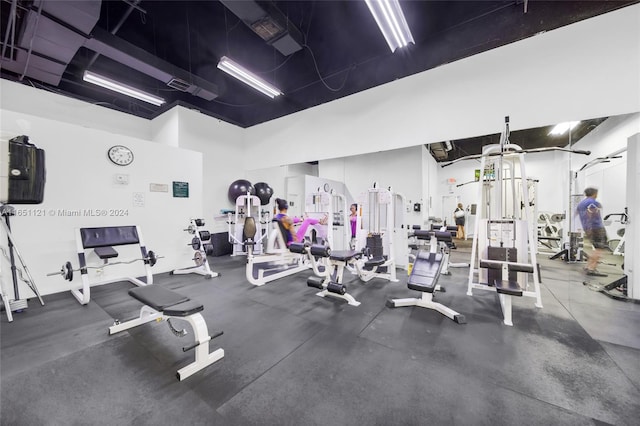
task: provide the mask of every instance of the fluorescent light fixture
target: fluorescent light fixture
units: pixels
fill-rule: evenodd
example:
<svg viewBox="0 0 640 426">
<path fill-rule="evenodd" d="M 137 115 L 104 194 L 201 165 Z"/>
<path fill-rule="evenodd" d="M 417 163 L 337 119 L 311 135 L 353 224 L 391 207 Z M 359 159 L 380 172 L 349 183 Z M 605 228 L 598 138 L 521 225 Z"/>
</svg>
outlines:
<svg viewBox="0 0 640 426">
<path fill-rule="evenodd" d="M 223 56 L 220 60 L 217 67 L 228 74 L 268 96 L 274 98 L 282 94 L 280 90 L 255 75 L 240 65 L 225 56 Z"/>
<path fill-rule="evenodd" d="M 84 71 L 83 80 L 128 96 L 150 103 L 157 106 L 160 106 L 166 102 L 164 99 L 142 91 L 111 79 L 94 73 L 90 71 Z"/>
<path fill-rule="evenodd" d="M 410 43 L 415 43 L 400 6 L 398 0 L 365 0 L 368 7 L 385 38 L 392 52 L 399 48 L 407 46 Z"/>
<path fill-rule="evenodd" d="M 557 124 L 549 133 L 549 135 L 559 136 L 576 127 L 580 122 L 581 121 L 573 121 L 571 122 L 565 122 Z"/>
</svg>

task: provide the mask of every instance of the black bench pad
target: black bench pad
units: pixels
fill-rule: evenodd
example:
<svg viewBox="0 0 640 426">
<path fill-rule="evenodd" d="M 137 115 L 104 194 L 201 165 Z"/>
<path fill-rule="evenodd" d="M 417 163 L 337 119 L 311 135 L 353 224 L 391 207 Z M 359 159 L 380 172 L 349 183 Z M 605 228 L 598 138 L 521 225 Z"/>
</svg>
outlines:
<svg viewBox="0 0 640 426">
<path fill-rule="evenodd" d="M 180 294 L 156 285 L 149 285 L 147 286 L 139 287 L 129 290 L 129 295 L 130 295 L 144 304 L 158 311 L 163 311 L 167 308 L 189 301 L 189 298 Z"/>
<path fill-rule="evenodd" d="M 495 280 L 494 284 L 498 293 L 506 294 L 513 296 L 523 296 L 523 290 L 521 286 L 520 286 L 518 282 L 514 281 Z"/>
<path fill-rule="evenodd" d="M 439 253 L 422 252 L 419 253 L 413 266 L 411 274 L 408 281 L 408 288 L 416 291 L 434 293 L 442 264 L 443 255 Z"/>
<path fill-rule="evenodd" d="M 374 267 L 379 266 L 385 263 L 387 259 L 383 258 L 372 258 L 374 259 L 370 259 L 365 262 L 365 267 Z"/>
<path fill-rule="evenodd" d="M 330 255 L 330 259 L 332 260 L 341 261 L 349 261 L 361 255 L 361 251 L 347 250 L 344 250 L 340 251 L 332 251 Z"/>
<path fill-rule="evenodd" d="M 189 300 L 189 301 L 181 303 L 165 308 L 163 312 L 165 316 L 183 317 L 188 316 L 194 314 L 203 310 L 203 305 L 198 302 Z"/>
<path fill-rule="evenodd" d="M 118 252 L 112 247 L 111 246 L 107 246 L 105 247 L 98 247 L 94 248 L 94 251 L 99 258 L 102 259 L 114 258 L 118 256 Z"/>
</svg>

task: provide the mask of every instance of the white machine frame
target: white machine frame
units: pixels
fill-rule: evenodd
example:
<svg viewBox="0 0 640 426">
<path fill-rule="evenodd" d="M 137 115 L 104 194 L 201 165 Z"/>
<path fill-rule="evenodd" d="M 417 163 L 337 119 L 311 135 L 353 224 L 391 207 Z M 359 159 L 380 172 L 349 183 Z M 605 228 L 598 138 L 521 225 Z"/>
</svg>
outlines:
<svg viewBox="0 0 640 426">
<path fill-rule="evenodd" d="M 347 268 L 359 277 L 361 281 L 367 282 L 375 278 L 385 279 L 392 282 L 397 282 L 394 242 L 394 229 L 395 225 L 394 216 L 395 210 L 394 195 L 390 189 L 379 188 L 376 182 L 362 197 L 360 205 L 364 207 L 367 220 L 362 224 L 368 229 L 358 229 L 356 251 L 366 248 L 366 237 L 371 236 L 380 236 L 383 248 L 383 255 L 387 259 L 382 263 L 369 269 L 365 269 L 368 258 L 363 256 Z M 377 272 L 382 268 L 386 268 L 386 272 Z"/>
<path fill-rule="evenodd" d="M 245 269 L 245 274 L 248 282 L 256 286 L 261 286 L 275 280 L 307 270 L 311 267 L 306 254 L 299 254 L 289 251 L 281 231 L 277 222 L 273 221 L 272 224 L 267 246 L 267 254 L 255 255 L 253 249 L 255 242 L 251 240 L 246 242 L 247 262 Z M 257 276 L 254 276 L 254 265 L 259 265 L 266 264 L 270 266 L 269 268 L 257 268 Z M 245 219 L 245 227 L 248 223 L 247 220 L 249 217 Z M 250 219 L 255 223 L 255 218 Z"/>
<path fill-rule="evenodd" d="M 268 225 L 271 221 L 270 210 L 261 210 L 261 203 L 260 198 L 247 192 L 247 195 L 242 195 L 236 198 L 235 207 L 235 213 L 228 213 L 227 221 L 229 242 L 233 245 L 233 250 L 231 256 L 244 255 L 248 254 L 245 248 L 243 237 L 244 224 L 247 217 L 260 218 L 256 222 L 256 234 L 255 245 L 252 249 L 254 254 L 258 255 L 263 253 L 263 245 L 265 238 L 268 238 Z"/>
<path fill-rule="evenodd" d="M 520 146 L 508 143 L 508 120 L 500 144 L 488 145 L 483 148 L 481 160 L 481 184 L 478 191 L 478 216 L 475 225 L 468 282 L 467 295 L 472 296 L 475 289 L 497 292 L 496 286 L 487 282 L 487 269 L 480 266 L 483 261 L 488 260 L 488 247 L 491 241 L 503 247 L 513 247 L 517 249 L 517 261 L 512 263 L 531 266 L 533 270 L 533 289 L 529 286 L 527 274 L 518 271 L 518 282 L 523 287 L 522 296 L 533 298 L 535 307 L 542 308 L 539 277 L 537 273 L 537 241 L 533 231 L 534 227 L 529 225 L 532 219 L 531 206 L 525 201 L 524 220 L 519 217 L 522 212 L 517 197 L 516 183 L 518 167 L 521 181 L 527 182 L 523 152 Z M 511 295 L 499 293 L 503 316 L 503 323 L 512 327 Z M 521 194 L 523 199 L 529 201 L 528 185 L 521 185 Z M 485 186 L 488 186 L 487 193 L 493 188 L 496 200 L 491 199 L 491 205 L 485 194 Z M 495 173 L 495 178 L 485 176 L 483 171 L 492 168 Z M 511 228 L 513 223 L 513 234 L 503 235 L 507 228 Z M 506 196 L 509 190 L 510 201 Z M 477 273 L 478 279 L 474 279 Z"/>
<path fill-rule="evenodd" d="M 44 307 L 44 303 L 33 279 L 25 262 L 17 248 L 15 240 L 8 225 L 5 221 L 4 212 L 0 217 L 0 221 L 2 228 L 6 234 L 7 240 L 11 245 L 9 250 L 13 250 L 13 252 L 20 262 L 22 269 L 15 265 L 16 277 L 16 286 L 19 273 L 22 282 L 23 280 L 39 300 L 40 304 Z M 4 305 L 8 322 L 13 322 L 13 312 L 22 310 L 28 307 L 27 299 L 20 299 L 16 292 L 18 292 L 18 287 L 14 288 L 14 298 L 10 299 L 8 295 L 5 291 L 5 285 L 3 271 L 3 265 L 4 259 L 0 259 L 0 296 Z M 0 208 L 12 209 L 12 207 L 0 204 Z M 22 277 L 22 272 L 26 274 L 26 278 Z M 4 249 L 2 250 L 4 256 Z"/>
</svg>

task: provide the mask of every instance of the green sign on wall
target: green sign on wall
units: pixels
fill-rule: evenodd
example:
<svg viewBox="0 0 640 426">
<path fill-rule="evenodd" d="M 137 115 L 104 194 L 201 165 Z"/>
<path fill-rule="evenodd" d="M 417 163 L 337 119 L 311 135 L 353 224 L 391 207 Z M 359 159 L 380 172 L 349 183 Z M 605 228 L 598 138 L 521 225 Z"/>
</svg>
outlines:
<svg viewBox="0 0 640 426">
<path fill-rule="evenodd" d="M 188 198 L 189 196 L 189 186 L 188 182 L 182 182 L 174 181 L 173 184 L 173 197 L 184 198 Z"/>
</svg>

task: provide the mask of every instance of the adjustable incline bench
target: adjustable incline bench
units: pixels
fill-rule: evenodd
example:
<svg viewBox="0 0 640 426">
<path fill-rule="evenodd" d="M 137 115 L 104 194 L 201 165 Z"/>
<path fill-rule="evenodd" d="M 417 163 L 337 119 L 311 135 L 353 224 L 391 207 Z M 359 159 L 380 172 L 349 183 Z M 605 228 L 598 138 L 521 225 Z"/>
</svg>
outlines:
<svg viewBox="0 0 640 426">
<path fill-rule="evenodd" d="M 204 319 L 200 313 L 203 309 L 203 305 L 168 289 L 156 285 L 140 287 L 129 290 L 130 295 L 144 304 L 140 311 L 140 317 L 121 323 L 117 320 L 109 329 L 110 335 L 153 321 L 161 321 L 166 320 L 173 333 L 181 337 L 187 334 L 186 330 L 176 330 L 169 320 L 174 319 L 186 321 L 191 325 L 194 335 L 195 343 L 190 346 L 182 348 L 184 352 L 195 348 L 195 361 L 177 371 L 177 378 L 181 381 L 224 357 L 224 350 L 220 348 L 209 354 L 209 341 L 223 334 L 222 330 L 210 337 Z"/>
<path fill-rule="evenodd" d="M 431 251 L 420 250 L 416 256 L 410 276 L 407 283 L 409 289 L 421 292 L 422 298 L 409 298 L 388 300 L 385 305 L 391 308 L 409 306 L 417 306 L 437 311 L 451 319 L 457 323 L 462 324 L 466 323 L 465 316 L 437 302 L 433 301 L 434 293 L 439 290 L 444 291 L 437 282 L 439 278 L 445 259 L 445 254 L 437 251 L 437 233 L 432 231 L 426 231 L 431 233 Z"/>
</svg>

